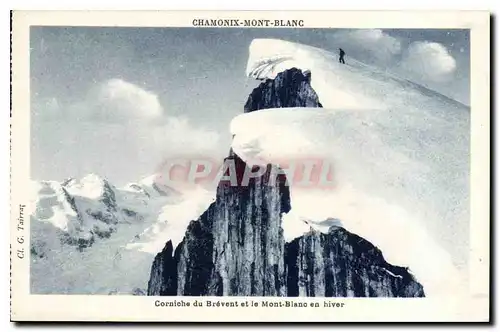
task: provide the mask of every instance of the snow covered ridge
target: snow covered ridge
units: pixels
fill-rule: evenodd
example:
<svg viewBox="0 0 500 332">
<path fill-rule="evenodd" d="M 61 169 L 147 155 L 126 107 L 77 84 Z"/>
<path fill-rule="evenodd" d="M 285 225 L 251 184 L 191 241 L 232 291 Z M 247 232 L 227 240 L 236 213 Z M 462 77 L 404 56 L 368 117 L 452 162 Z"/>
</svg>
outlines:
<svg viewBox="0 0 500 332">
<path fill-rule="evenodd" d="M 183 193 L 158 182 L 155 174 L 136 183 L 131 183 L 122 188 L 117 188 L 98 175 L 91 174 L 81 179 L 69 179 L 63 182 L 51 181 L 33 181 L 31 204 L 31 289 L 32 293 L 113 294 L 128 294 L 143 295 L 146 288 L 153 255 L 162 249 L 166 241 L 177 243 L 182 239 L 188 222 L 202 213 L 211 202 L 213 194 L 200 188 Z"/>
<path fill-rule="evenodd" d="M 389 263 L 408 267 L 423 286 L 427 296 L 459 293 L 467 287 L 463 284 L 468 273 L 469 185 L 469 173 L 470 109 L 462 104 L 419 85 L 356 61 L 348 54 L 345 64 L 339 64 L 337 55 L 312 47 L 279 40 L 257 39 L 251 43 L 246 74 L 250 77 L 262 80 L 272 79 L 282 71 L 292 68 L 310 71 L 312 86 L 324 108 L 288 108 L 264 109 L 237 116 L 231 123 L 232 150 L 244 160 L 260 159 L 272 163 L 285 157 L 304 158 L 314 155 L 333 164 L 334 190 L 304 190 L 291 186 L 292 210 L 287 214 L 284 227 L 295 225 L 298 230 L 292 234 L 301 234 L 298 220 L 306 220 L 313 226 L 329 218 L 338 219 L 345 228 L 369 241 L 382 250 Z"/>
<path fill-rule="evenodd" d="M 157 175 L 150 176 L 137 183 L 131 183 L 122 188 L 116 188 L 105 179 L 95 174 L 90 174 L 79 180 L 71 178 L 62 182 L 52 181 L 33 181 L 31 204 L 33 208 L 31 213 L 32 225 L 32 254 L 43 258 L 51 246 L 70 245 L 81 251 L 93 245 L 96 241 L 109 238 L 122 225 L 138 224 L 142 233 L 147 224 L 157 220 L 163 207 L 172 204 L 179 204 L 183 199 L 180 192 L 157 181 Z"/>
<path fill-rule="evenodd" d="M 374 67 L 365 64 L 354 59 L 351 54 L 346 54 L 346 65 L 339 65 L 338 60 L 338 55 L 318 48 L 276 39 L 254 39 L 249 48 L 249 56 L 246 71 L 247 76 L 258 80 L 273 79 L 278 73 L 294 67 L 312 72 L 312 80 L 311 85 L 318 95 L 323 107 L 340 109 L 383 109 L 387 110 L 396 109 L 404 105 L 415 105 L 413 98 L 417 97 L 420 108 L 433 109 L 437 113 L 441 112 L 437 107 L 441 103 L 445 103 L 454 109 L 466 111 L 469 107 L 415 83 Z"/>
<path fill-rule="evenodd" d="M 47 181 L 33 182 L 33 194 L 31 203 L 33 207 L 32 218 L 32 253 L 40 257 L 45 256 L 45 252 L 51 241 L 45 241 L 48 234 L 52 234 L 55 238 L 50 240 L 57 242 L 56 238 L 62 243 L 75 246 L 80 250 L 91 246 L 98 239 L 109 238 L 116 229 L 118 224 L 143 222 L 144 218 L 143 211 L 147 204 L 149 194 L 146 188 L 137 186 L 137 190 L 118 190 L 106 180 L 94 174 L 90 174 L 79 180 L 71 178 L 61 183 L 54 181 Z"/>
</svg>

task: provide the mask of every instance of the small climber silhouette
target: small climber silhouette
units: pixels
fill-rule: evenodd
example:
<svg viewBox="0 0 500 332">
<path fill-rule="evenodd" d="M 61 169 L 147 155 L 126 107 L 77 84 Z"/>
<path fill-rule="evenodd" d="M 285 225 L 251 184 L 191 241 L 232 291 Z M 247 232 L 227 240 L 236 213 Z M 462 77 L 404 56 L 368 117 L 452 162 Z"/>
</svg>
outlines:
<svg viewBox="0 0 500 332">
<path fill-rule="evenodd" d="M 343 64 L 345 64 L 345 60 L 344 59 L 345 53 L 343 49 L 339 48 L 339 62 Z"/>
</svg>

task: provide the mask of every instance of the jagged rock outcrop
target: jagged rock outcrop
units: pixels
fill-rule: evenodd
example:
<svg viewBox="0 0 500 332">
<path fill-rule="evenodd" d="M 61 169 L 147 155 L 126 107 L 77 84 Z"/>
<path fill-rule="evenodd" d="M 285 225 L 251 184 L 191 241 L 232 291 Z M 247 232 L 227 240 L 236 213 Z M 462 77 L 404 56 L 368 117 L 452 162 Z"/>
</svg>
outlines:
<svg viewBox="0 0 500 332">
<path fill-rule="evenodd" d="M 311 85 L 311 73 L 307 71 L 303 72 L 295 67 L 278 74 L 274 79 L 268 79 L 263 82 L 256 88 L 252 92 L 249 96 L 244 108 L 245 113 L 257 110 L 271 108 L 300 107 L 322 107 L 317 95 Z"/>
<path fill-rule="evenodd" d="M 159 295 L 166 295 L 175 294 L 177 289 L 177 267 L 176 262 L 173 256 L 173 246 L 171 241 L 168 241 L 162 251 L 155 258 L 152 265 L 150 279 L 148 283 L 148 293 Z"/>
<path fill-rule="evenodd" d="M 406 268 L 391 265 L 385 261 L 380 250 L 364 239 L 341 228 L 332 227 L 327 235 L 314 230 L 286 244 L 287 296 L 313 297 L 315 296 L 324 297 L 424 297 L 423 287 L 417 282 L 413 278 Z"/>
<path fill-rule="evenodd" d="M 148 286 L 148 295 L 285 296 L 355 296 L 417 297 L 423 296 L 422 286 L 415 281 L 405 268 L 390 265 L 384 259 L 380 250 L 367 241 L 341 228 L 333 229 L 327 234 L 312 231 L 286 244 L 283 235 L 281 215 L 291 210 L 289 188 L 284 174 L 274 165 L 267 165 L 266 171 L 259 177 L 251 178 L 248 184 L 242 183 L 245 172 L 256 171 L 231 151 L 225 161 L 234 167 L 237 175 L 237 185 L 225 179 L 219 183 L 215 201 L 200 218 L 191 222 L 182 241 L 173 252 L 171 241 L 167 243 L 164 250 L 155 257 Z M 265 81 L 252 91 L 245 106 L 245 113 L 261 109 L 285 107 L 322 107 L 317 95 L 310 85 L 311 73 L 292 68 L 277 75 L 275 79 Z"/>
<path fill-rule="evenodd" d="M 148 295 L 237 295 L 286 296 L 286 281 L 284 259 L 283 261 L 285 244 L 281 226 L 281 214 L 290 211 L 290 202 L 289 189 L 283 176 L 275 166 L 268 165 L 263 176 L 248 179 L 248 185 L 245 184 L 245 176 L 251 169 L 237 155 L 233 154 L 226 159 L 226 163 L 235 166 L 237 186 L 229 180 L 220 182 L 217 191 L 217 199 L 199 219 L 191 222 L 182 241 L 173 254 L 170 241 L 162 253 L 158 254 L 153 265 L 148 290 Z M 176 270 L 176 276 L 169 271 Z"/>
</svg>

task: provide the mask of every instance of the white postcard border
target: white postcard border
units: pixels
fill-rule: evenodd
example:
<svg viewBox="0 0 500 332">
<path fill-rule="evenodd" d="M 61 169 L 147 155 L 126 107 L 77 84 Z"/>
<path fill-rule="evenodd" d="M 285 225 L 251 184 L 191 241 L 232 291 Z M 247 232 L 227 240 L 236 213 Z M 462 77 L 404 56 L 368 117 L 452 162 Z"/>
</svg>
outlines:
<svg viewBox="0 0 500 332">
<path fill-rule="evenodd" d="M 11 132 L 11 319 L 17 321 L 243 321 L 334 321 L 338 322 L 391 321 L 471 321 L 484 322 L 489 320 L 490 224 L 490 73 L 490 13 L 481 11 L 290 11 L 180 11 L 172 12 L 150 11 L 17 11 L 13 13 L 12 34 L 12 105 Z M 24 215 L 29 216 L 30 136 L 29 27 L 37 25 L 66 26 L 119 26 L 192 27 L 193 18 L 236 18 L 242 19 L 303 19 L 305 28 L 449 28 L 470 29 L 471 53 L 471 214 L 470 241 L 470 286 L 469 297 L 408 299 L 310 298 L 293 299 L 294 302 L 321 303 L 325 300 L 345 303 L 343 308 L 308 307 L 302 308 L 249 307 L 245 308 L 205 307 L 155 307 L 155 300 L 212 301 L 256 301 L 285 302 L 290 298 L 205 297 L 201 298 L 183 297 L 167 297 L 75 295 L 33 295 L 29 293 L 29 218 L 25 218 L 22 230 L 18 229 L 20 206 L 25 204 Z M 25 258 L 18 258 L 18 250 L 24 250 Z"/>
</svg>

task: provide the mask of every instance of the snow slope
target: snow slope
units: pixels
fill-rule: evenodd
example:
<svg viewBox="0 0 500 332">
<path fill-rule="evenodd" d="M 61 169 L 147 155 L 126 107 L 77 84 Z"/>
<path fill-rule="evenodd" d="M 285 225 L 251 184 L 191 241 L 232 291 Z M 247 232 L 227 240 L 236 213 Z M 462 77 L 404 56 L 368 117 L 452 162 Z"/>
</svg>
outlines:
<svg viewBox="0 0 500 332">
<path fill-rule="evenodd" d="M 247 72 L 248 76 L 260 79 L 272 78 L 279 72 L 292 67 L 312 71 L 312 85 L 325 109 L 270 109 L 243 114 L 235 118 L 231 124 L 234 151 L 244 159 L 263 159 L 270 162 L 278 162 L 288 158 L 321 158 L 333 164 L 335 186 L 331 189 L 310 189 L 292 187 L 292 210 L 285 220 L 285 234 L 299 235 L 304 227 L 303 220 L 325 227 L 325 219 L 332 218 L 339 219 L 343 226 L 379 247 L 391 264 L 408 266 L 424 286 L 427 296 L 464 290 L 463 277 L 467 272 L 469 212 L 469 133 L 470 111 L 468 107 L 416 84 L 370 67 L 347 57 L 347 65 L 338 64 L 337 56 L 319 49 L 278 40 L 256 40 L 251 43 Z"/>
<path fill-rule="evenodd" d="M 339 64 L 337 55 L 318 48 L 275 39 L 254 39 L 250 46 L 246 74 L 250 77 L 257 79 L 273 78 L 281 71 L 294 67 L 312 72 L 312 86 L 320 98 L 323 107 L 338 109 L 398 109 L 404 106 L 426 110 L 436 115 L 446 116 L 450 121 L 461 114 L 448 114 L 448 109 L 463 110 L 468 108 L 462 104 L 417 84 L 390 73 L 365 64 L 354 59 L 349 54 L 346 58 L 346 65 Z M 445 110 L 440 107 L 446 105 Z"/>
<path fill-rule="evenodd" d="M 208 206 L 211 196 L 200 188 L 199 195 L 184 194 L 155 181 L 155 175 L 121 188 L 114 187 L 106 180 L 93 173 L 79 180 L 69 179 L 61 183 L 54 181 L 33 182 L 31 204 L 34 208 L 31 217 L 31 292 L 36 293 L 116 294 L 145 294 L 152 261 L 156 253 L 160 251 L 169 239 L 176 241 L 181 239 L 190 220 L 197 217 L 196 213 Z M 189 212 L 179 214 L 179 210 Z"/>
</svg>

